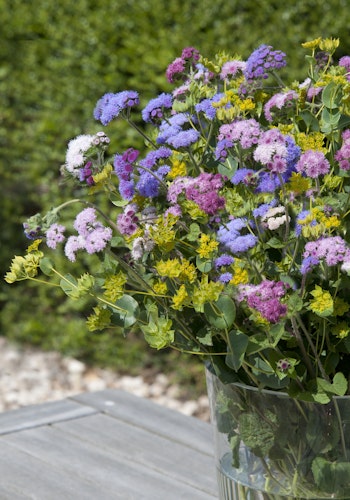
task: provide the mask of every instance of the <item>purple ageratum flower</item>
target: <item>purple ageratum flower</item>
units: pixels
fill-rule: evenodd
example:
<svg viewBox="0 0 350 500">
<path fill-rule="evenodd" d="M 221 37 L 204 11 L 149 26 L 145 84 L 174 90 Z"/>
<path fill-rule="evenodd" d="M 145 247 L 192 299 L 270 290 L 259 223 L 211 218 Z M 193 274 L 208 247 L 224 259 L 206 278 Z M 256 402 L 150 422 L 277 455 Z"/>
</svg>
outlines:
<svg viewBox="0 0 350 500">
<path fill-rule="evenodd" d="M 183 58 L 179 57 L 178 57 L 171 63 L 169 65 L 166 71 L 166 77 L 169 83 L 174 83 L 178 80 L 182 80 L 186 78 L 185 73 L 186 66 L 186 62 Z"/>
<path fill-rule="evenodd" d="M 112 232 L 111 228 L 102 226 L 103 224 L 96 226 L 94 230 L 90 231 L 90 233 L 86 236 L 84 245 L 87 252 L 91 254 L 102 251 L 106 247 L 107 243 L 111 240 L 112 236 Z"/>
<path fill-rule="evenodd" d="M 137 210 L 137 206 L 134 204 L 130 204 L 125 207 L 123 213 L 118 215 L 117 220 L 117 225 L 119 232 L 123 235 L 129 236 L 135 233 L 138 228 L 137 224 L 139 220 L 136 214 Z"/>
<path fill-rule="evenodd" d="M 241 235 L 241 230 L 247 227 L 248 223 L 245 219 L 237 218 L 230 221 L 225 225 L 221 225 L 217 233 L 217 240 L 226 248 L 233 254 L 245 252 L 256 245 L 258 238 L 251 234 Z"/>
<path fill-rule="evenodd" d="M 233 147 L 233 143 L 231 140 L 227 139 L 223 139 L 220 141 L 218 141 L 215 152 L 215 158 L 220 161 L 224 162 L 227 158 L 229 150 Z"/>
<path fill-rule="evenodd" d="M 316 257 L 312 256 L 311 256 L 304 258 L 301 264 L 300 271 L 302 275 L 305 275 L 309 273 L 312 269 L 318 265 L 320 261 Z"/>
<path fill-rule="evenodd" d="M 53 223 L 46 232 L 46 243 L 49 248 L 56 249 L 58 243 L 62 243 L 65 239 L 64 232 L 66 230 L 65 226 L 55 223 Z"/>
<path fill-rule="evenodd" d="M 199 207 L 202 210 L 209 215 L 213 215 L 220 210 L 224 208 L 225 204 L 225 198 L 220 196 L 218 193 L 223 186 L 223 177 L 219 174 L 201 173 L 198 177 L 190 180 L 185 187 L 185 195 L 187 199 L 195 202 Z"/>
<path fill-rule="evenodd" d="M 167 93 L 162 93 L 156 98 L 152 99 L 142 111 L 142 116 L 143 120 L 147 123 L 151 123 L 155 124 L 160 123 L 164 116 L 164 109 L 170 109 L 172 106 L 172 95 Z"/>
<path fill-rule="evenodd" d="M 65 253 L 69 260 L 73 262 L 76 260 L 76 251 L 83 249 L 91 254 L 103 250 L 112 237 L 112 232 L 111 228 L 103 226 L 97 219 L 97 217 L 95 209 L 88 207 L 78 214 L 74 222 L 74 228 L 78 231 L 78 236 L 70 236 L 67 241 L 65 247 Z"/>
<path fill-rule="evenodd" d="M 303 255 L 304 259 L 308 257 L 314 257 L 319 260 L 324 260 L 328 266 L 334 266 L 345 261 L 344 260 L 348 256 L 349 249 L 346 242 L 339 236 L 334 236 L 332 237 L 321 238 L 317 240 L 309 242 L 305 245 L 305 249 Z"/>
<path fill-rule="evenodd" d="M 147 171 L 142 171 L 138 183 L 136 184 L 136 188 L 140 195 L 147 198 L 153 198 L 158 196 L 159 194 L 160 181 L 165 177 L 170 170 L 169 166 L 164 165 L 164 166 L 159 167 L 158 171 L 153 174 Z"/>
<path fill-rule="evenodd" d="M 135 192 L 135 184 L 133 180 L 120 180 L 119 185 L 119 192 L 123 199 L 130 201 L 133 199 Z"/>
<path fill-rule="evenodd" d="M 79 180 L 82 182 L 86 182 L 87 185 L 91 186 L 95 184 L 93 177 L 92 162 L 90 161 L 85 164 L 85 165 L 79 172 Z"/>
<path fill-rule="evenodd" d="M 300 158 L 296 165 L 296 170 L 304 174 L 309 177 L 313 178 L 317 178 L 321 175 L 329 173 L 330 168 L 330 164 L 323 153 L 319 151 L 307 150 L 305 153 L 301 154 Z"/>
<path fill-rule="evenodd" d="M 176 149 L 185 148 L 197 142 L 200 137 L 200 132 L 193 129 L 185 130 L 180 131 L 175 135 L 168 138 L 166 142 L 168 144 Z"/>
<path fill-rule="evenodd" d="M 126 90 L 118 93 L 108 93 L 103 96 L 97 103 L 93 114 L 95 119 L 100 121 L 102 125 L 106 125 L 113 119 L 119 116 L 120 113 L 124 110 L 130 108 L 139 104 L 139 94 L 135 91 Z"/>
<path fill-rule="evenodd" d="M 159 161 L 160 160 L 169 158 L 172 154 L 173 153 L 171 149 L 163 146 L 159 148 L 159 149 L 151 151 L 147 154 L 145 158 L 140 161 L 139 164 L 140 166 L 145 167 L 149 169 L 152 169 Z"/>
<path fill-rule="evenodd" d="M 170 138 L 176 135 L 183 130 L 183 126 L 189 123 L 190 116 L 185 113 L 179 113 L 172 116 L 167 120 L 162 122 L 159 128 L 159 134 L 156 141 L 159 144 L 163 144 L 167 142 Z"/>
<path fill-rule="evenodd" d="M 236 76 L 245 70 L 246 62 L 235 60 L 232 61 L 229 61 L 223 64 L 222 69 L 221 67 L 220 78 L 223 80 L 228 80 Z"/>
<path fill-rule="evenodd" d="M 274 71 L 286 66 L 285 53 L 279 50 L 273 50 L 274 47 L 264 44 L 259 47 L 251 54 L 246 62 L 246 65 L 243 73 L 248 82 L 254 81 L 256 79 L 264 79 L 268 78 L 270 72 Z"/>
<path fill-rule="evenodd" d="M 64 251 L 66 256 L 71 262 L 75 262 L 76 260 L 76 254 L 78 250 L 80 250 L 84 249 L 85 241 L 83 237 L 79 235 L 77 236 L 70 236 L 66 242 Z"/>
<path fill-rule="evenodd" d="M 348 129 L 344 131 L 343 130 L 342 137 L 343 143 L 340 149 L 336 152 L 334 157 L 339 163 L 340 168 L 347 171 L 350 170 L 350 130 Z"/>
<path fill-rule="evenodd" d="M 271 172 L 260 172 L 259 175 L 258 180 L 258 184 L 256 190 L 257 193 L 273 193 L 279 188 L 281 184 L 280 180 L 277 175 Z"/>
<path fill-rule="evenodd" d="M 258 143 L 261 132 L 259 123 L 255 119 L 241 120 L 238 119 L 229 124 L 222 125 L 219 130 L 218 140 L 220 141 L 224 139 L 227 139 L 239 144 L 244 150 L 250 148 Z"/>
<path fill-rule="evenodd" d="M 276 107 L 279 111 L 283 108 L 292 106 L 295 101 L 298 97 L 298 95 L 295 91 L 291 91 L 286 92 L 282 93 L 278 93 L 272 96 L 269 101 L 265 104 L 264 109 L 265 118 L 270 122 L 274 121 L 274 117 L 271 111 Z"/>
<path fill-rule="evenodd" d="M 255 181 L 256 172 L 252 169 L 242 168 L 243 169 L 238 169 L 232 177 L 231 180 L 232 184 L 237 185 L 241 183 L 248 185 L 253 184 Z"/>
<path fill-rule="evenodd" d="M 277 323 L 287 312 L 287 306 L 280 301 L 285 295 L 289 287 L 286 283 L 279 281 L 277 282 L 268 280 L 264 280 L 258 285 L 244 285 L 240 286 L 240 293 L 237 300 L 241 301 L 246 300 L 249 307 L 258 311 L 261 315 L 263 317 L 271 323 Z"/>
<path fill-rule="evenodd" d="M 270 129 L 261 134 L 256 148 L 253 154 L 254 160 L 268 167 L 269 170 L 274 173 L 283 173 L 287 168 L 287 162 L 286 158 L 288 154 L 285 137 L 278 129 Z"/>
<path fill-rule="evenodd" d="M 190 46 L 191 47 L 185 47 L 182 51 L 181 58 L 187 61 L 191 61 L 195 63 L 199 61 L 200 57 L 200 53 L 199 53 L 198 49 L 195 48 Z"/>
<path fill-rule="evenodd" d="M 255 209 L 253 211 L 253 216 L 256 217 L 262 217 L 267 213 L 269 209 L 275 207 L 277 203 L 277 201 L 278 200 L 274 199 L 269 203 L 264 203 L 260 205 Z"/>
<path fill-rule="evenodd" d="M 346 78 L 349 82 L 350 80 L 350 56 L 344 56 L 339 59 L 339 66 L 344 67 L 346 71 Z"/>
<path fill-rule="evenodd" d="M 98 223 L 97 220 L 96 210 L 90 207 L 81 211 L 76 217 L 74 223 L 74 227 L 78 233 L 80 235 L 84 237 L 88 235 L 90 231 L 94 229 Z"/>
<path fill-rule="evenodd" d="M 218 94 L 217 94 L 211 98 L 203 99 L 202 101 L 195 105 L 195 109 L 197 113 L 203 112 L 207 119 L 211 121 L 215 119 L 216 115 L 216 109 L 213 104 L 220 101 L 224 96 L 223 92 Z M 229 104 L 225 107 L 229 107 L 230 105 Z"/>
<path fill-rule="evenodd" d="M 221 274 L 218 279 L 218 281 L 224 284 L 226 284 L 230 282 L 233 276 L 232 273 L 228 272 Z"/>
<path fill-rule="evenodd" d="M 214 264 L 216 268 L 218 268 L 230 265 L 234 262 L 234 258 L 230 255 L 226 254 L 223 254 L 218 257 L 215 260 Z"/>
</svg>

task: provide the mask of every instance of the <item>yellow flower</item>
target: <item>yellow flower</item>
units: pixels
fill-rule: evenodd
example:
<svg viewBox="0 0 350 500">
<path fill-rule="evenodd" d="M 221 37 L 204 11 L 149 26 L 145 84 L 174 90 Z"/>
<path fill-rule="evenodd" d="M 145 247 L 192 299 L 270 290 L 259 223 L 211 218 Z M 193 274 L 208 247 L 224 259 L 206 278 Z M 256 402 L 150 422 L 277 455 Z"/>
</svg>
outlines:
<svg viewBox="0 0 350 500">
<path fill-rule="evenodd" d="M 331 294 L 327 291 L 323 290 L 320 286 L 316 285 L 314 290 L 310 294 L 314 297 L 310 301 L 309 308 L 311 311 L 320 316 L 328 316 L 332 314 L 334 306 L 333 300 Z"/>
<path fill-rule="evenodd" d="M 177 292 L 173 297 L 173 301 L 172 308 L 176 310 L 182 310 L 182 308 L 185 303 L 188 299 L 189 297 L 185 287 L 185 285 L 181 285 Z"/>
<path fill-rule="evenodd" d="M 319 47 L 320 49 L 329 53 L 332 53 L 338 48 L 339 44 L 339 39 L 337 38 L 325 38 L 327 39 L 322 39 L 319 44 Z"/>
<path fill-rule="evenodd" d="M 176 278 L 180 275 L 181 271 L 181 265 L 179 259 L 175 258 L 173 259 L 169 259 L 165 261 L 162 260 L 156 263 L 155 267 L 158 274 L 160 276 L 171 278 Z"/>
<path fill-rule="evenodd" d="M 193 283 L 197 277 L 197 274 L 196 267 L 186 259 L 184 259 L 181 264 L 181 268 L 179 276 L 181 280 L 188 281 L 189 283 Z"/>
<path fill-rule="evenodd" d="M 98 306 L 93 308 L 94 314 L 91 314 L 87 319 L 86 324 L 89 331 L 102 330 L 110 326 L 110 321 L 112 313 L 109 309 L 103 308 Z"/>
<path fill-rule="evenodd" d="M 149 230 L 151 239 L 162 249 L 167 252 L 171 251 L 174 247 L 175 243 L 176 232 L 173 228 L 179 218 L 169 213 L 166 218 L 160 217 L 158 218 L 156 224 L 152 225 Z"/>
<path fill-rule="evenodd" d="M 341 339 L 342 339 L 346 338 L 349 334 L 349 332 L 350 332 L 348 323 L 344 321 L 342 321 L 331 329 L 332 334 Z"/>
<path fill-rule="evenodd" d="M 114 302 L 123 296 L 124 292 L 124 286 L 127 281 L 127 276 L 122 272 L 118 272 L 120 273 L 114 275 L 108 276 L 105 280 L 103 287 L 106 291 L 104 292 L 104 296 L 110 301 Z"/>
<path fill-rule="evenodd" d="M 233 267 L 233 276 L 231 280 L 230 279 L 230 284 L 237 286 L 241 284 L 247 284 L 249 281 L 249 276 L 247 270 L 243 268 L 243 263 L 244 262 L 239 259 L 235 259 L 235 261 L 232 267 Z"/>
<path fill-rule="evenodd" d="M 180 159 L 180 158 L 174 155 L 171 160 L 172 162 L 172 166 L 170 171 L 167 176 L 171 179 L 175 179 L 177 177 L 182 177 L 187 175 L 187 171 L 185 162 Z"/>
<path fill-rule="evenodd" d="M 165 282 L 159 281 L 152 285 L 152 287 L 154 291 L 157 295 L 165 295 L 167 292 L 167 286 Z"/>
<path fill-rule="evenodd" d="M 37 252 L 38 248 L 42 241 L 42 239 L 36 239 L 32 244 L 28 246 L 27 251 L 27 253 Z"/>
<path fill-rule="evenodd" d="M 208 276 L 204 275 L 198 287 L 195 288 L 192 299 L 193 305 L 196 311 L 203 311 L 204 304 L 211 301 L 216 302 L 219 298 L 220 294 L 224 288 L 223 284 L 219 282 L 208 281 Z"/>
<path fill-rule="evenodd" d="M 301 45 L 303 48 L 312 49 L 316 49 L 319 45 L 323 38 L 319 37 L 313 40 L 302 43 Z"/>
<path fill-rule="evenodd" d="M 310 132 L 309 134 L 301 133 L 296 134 L 295 137 L 297 145 L 299 145 L 303 152 L 310 150 L 315 150 L 320 151 L 326 153 L 327 149 L 324 147 L 324 143 L 325 135 L 320 132 Z"/>
<path fill-rule="evenodd" d="M 200 239 L 200 244 L 197 250 L 197 252 L 200 256 L 202 258 L 208 258 L 212 256 L 212 255 L 216 250 L 219 244 L 219 243 L 206 234 L 202 233 Z"/>
<path fill-rule="evenodd" d="M 289 181 L 286 186 L 287 190 L 296 194 L 301 194 L 307 191 L 311 186 L 311 181 L 309 178 L 303 177 L 301 173 L 299 173 L 293 172 Z"/>
</svg>

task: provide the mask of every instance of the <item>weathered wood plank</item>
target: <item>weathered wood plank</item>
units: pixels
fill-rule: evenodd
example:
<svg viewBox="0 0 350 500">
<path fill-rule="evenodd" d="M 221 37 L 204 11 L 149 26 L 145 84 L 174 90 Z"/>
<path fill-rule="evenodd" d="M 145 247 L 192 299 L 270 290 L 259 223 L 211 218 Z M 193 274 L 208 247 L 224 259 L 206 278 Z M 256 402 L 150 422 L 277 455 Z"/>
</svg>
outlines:
<svg viewBox="0 0 350 500">
<path fill-rule="evenodd" d="M 211 426 L 207 423 L 193 417 L 189 417 L 184 415 L 179 412 L 172 410 L 124 391 L 111 389 L 92 393 L 86 393 L 75 396 L 71 399 L 78 402 L 89 405 L 118 419 L 148 430 L 154 433 L 184 444 L 212 456 L 213 448 L 213 438 Z"/>
<path fill-rule="evenodd" d="M 92 416 L 76 420 L 77 425 L 85 423 L 84 438 L 66 432 L 64 423 L 51 426 L 45 426 L 5 435 L 0 438 L 0 470 L 2 471 L 2 463 L 6 463 L 6 456 L 3 456 L 4 444 L 15 449 L 17 453 L 4 452 L 12 457 L 12 467 L 17 467 L 11 471 L 11 464 L 7 466 L 7 476 L 12 476 L 14 481 L 22 481 L 20 471 L 24 470 L 22 486 L 33 492 L 35 500 L 60 500 L 65 497 L 69 498 L 89 500 L 101 499 L 106 500 L 153 500 L 157 499 L 176 500 L 180 499 L 197 500 L 209 500 L 216 497 L 188 484 L 180 482 L 156 469 L 129 459 L 115 452 L 113 445 L 93 439 L 86 440 L 85 432 L 94 433 L 94 426 L 86 428 L 86 423 Z M 75 484 L 75 495 L 68 496 L 64 492 L 70 484 Z M 91 487 L 91 492 L 84 495 L 82 486 Z M 112 418 L 104 416 L 103 423 L 108 419 L 115 422 Z M 128 446 L 135 447 L 135 441 L 131 441 Z M 108 430 L 113 436 L 113 425 Z M 93 419 L 96 427 L 96 422 L 101 415 Z M 40 462 L 39 466 L 35 467 L 35 461 Z M 41 476 L 45 476 L 44 485 Z M 52 474 L 46 474 L 51 470 Z"/>
<path fill-rule="evenodd" d="M 55 427 L 66 433 L 71 433 L 78 439 L 85 440 L 95 447 L 102 447 L 112 455 L 154 469 L 167 476 L 196 488 L 200 487 L 205 492 L 215 497 L 217 488 L 214 458 L 199 451 L 139 427 L 117 420 L 106 415 L 99 414 L 88 418 L 56 424 Z M 178 432 L 182 432 L 179 427 Z"/>
<path fill-rule="evenodd" d="M 51 423 L 82 417 L 81 416 L 89 415 L 99 412 L 90 406 L 79 404 L 78 402 L 68 399 L 40 404 L 33 405 L 6 412 L 0 414 L 0 435 L 22 430 Z"/>
</svg>

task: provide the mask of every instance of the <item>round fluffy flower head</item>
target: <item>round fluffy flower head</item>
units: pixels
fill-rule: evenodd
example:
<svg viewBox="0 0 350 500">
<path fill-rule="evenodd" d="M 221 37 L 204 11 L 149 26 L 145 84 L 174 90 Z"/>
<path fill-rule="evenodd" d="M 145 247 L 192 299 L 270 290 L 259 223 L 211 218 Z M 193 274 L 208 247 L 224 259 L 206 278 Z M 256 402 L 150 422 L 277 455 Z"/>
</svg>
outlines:
<svg viewBox="0 0 350 500">
<path fill-rule="evenodd" d="M 84 166 L 86 159 L 85 153 L 94 145 L 93 143 L 95 136 L 93 135 L 88 135 L 80 135 L 70 141 L 69 141 L 67 150 L 66 154 L 65 169 L 75 177 L 80 178 L 80 169 Z"/>
<path fill-rule="evenodd" d="M 192 47 L 187 47 L 182 50 L 181 58 L 187 61 L 190 61 L 195 62 L 199 61 L 200 57 L 200 53 L 199 52 L 196 48 Z"/>
<path fill-rule="evenodd" d="M 156 98 L 152 99 L 142 111 L 142 117 L 144 121 L 148 123 L 152 123 L 156 124 L 161 122 L 163 118 L 164 114 L 164 109 L 170 109 L 172 106 L 172 98 L 171 94 L 166 93 L 162 93 Z"/>
<path fill-rule="evenodd" d="M 220 141 L 224 139 L 227 139 L 235 143 L 239 143 L 239 144 L 243 149 L 247 149 L 257 144 L 261 133 L 260 124 L 254 119 L 247 119 L 241 120 L 237 119 L 231 123 L 222 125 L 219 130 L 218 140 Z"/>
<path fill-rule="evenodd" d="M 343 170 L 350 170 L 350 129 L 346 129 L 342 134 L 343 143 L 340 149 L 336 152 L 334 157 L 339 163 L 340 168 Z"/>
<path fill-rule="evenodd" d="M 271 323 L 277 323 L 287 312 L 287 306 L 279 300 L 284 297 L 286 292 L 289 288 L 288 285 L 280 281 L 276 282 L 274 281 L 264 280 L 258 285 L 244 285 L 240 287 L 240 294 L 238 298 L 239 301 L 246 300 L 250 308 L 255 309 L 261 314 L 261 316 Z"/>
<path fill-rule="evenodd" d="M 300 156 L 300 158 L 296 165 L 296 171 L 303 173 L 307 176 L 312 178 L 316 178 L 320 176 L 328 173 L 330 169 L 330 165 L 324 154 L 320 151 L 308 150 Z"/>
<path fill-rule="evenodd" d="M 237 60 L 233 60 L 227 62 L 223 64 L 222 69 L 221 67 L 220 78 L 223 80 L 228 80 L 231 78 L 233 78 L 242 72 L 243 72 L 246 66 L 246 62 Z"/>
<path fill-rule="evenodd" d="M 244 71 L 244 75 L 248 82 L 254 81 L 256 79 L 265 79 L 269 77 L 268 73 L 274 70 L 282 68 L 286 65 L 285 55 L 286 54 L 279 50 L 273 50 L 273 47 L 265 44 L 263 44 L 251 54 L 246 63 Z"/>
<path fill-rule="evenodd" d="M 169 65 L 166 71 L 166 77 L 169 83 L 174 83 L 178 80 L 182 80 L 186 79 L 185 72 L 186 67 L 186 63 L 184 59 L 180 57 L 178 57 L 171 63 Z"/>
<path fill-rule="evenodd" d="M 130 108 L 139 104 L 139 97 L 137 92 L 135 91 L 126 90 L 118 93 L 108 93 L 103 96 L 97 103 L 93 114 L 95 119 L 100 121 L 103 125 L 107 125 L 111 120 L 119 116 L 120 113 L 124 110 Z"/>
<path fill-rule="evenodd" d="M 343 56 L 339 61 L 339 66 L 344 67 L 346 71 L 346 77 L 349 82 L 350 80 L 350 56 Z"/>
<path fill-rule="evenodd" d="M 49 227 L 49 228 L 46 233 L 46 243 L 49 248 L 56 249 L 58 243 L 62 243 L 65 239 L 64 232 L 66 228 L 62 225 L 55 223 Z"/>
<path fill-rule="evenodd" d="M 281 110 L 284 108 L 291 107 L 294 101 L 298 98 L 298 94 L 294 91 L 289 91 L 287 92 L 274 94 L 264 106 L 264 112 L 266 119 L 270 122 L 274 121 L 275 114 L 278 118 L 279 114 L 275 110 Z"/>
</svg>

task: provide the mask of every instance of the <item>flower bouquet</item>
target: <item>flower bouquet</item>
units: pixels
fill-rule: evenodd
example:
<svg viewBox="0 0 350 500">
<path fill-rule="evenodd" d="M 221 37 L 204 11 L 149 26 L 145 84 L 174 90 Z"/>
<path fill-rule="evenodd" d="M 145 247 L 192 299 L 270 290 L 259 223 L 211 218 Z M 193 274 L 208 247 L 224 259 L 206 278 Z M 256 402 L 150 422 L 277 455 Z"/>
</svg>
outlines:
<svg viewBox="0 0 350 500">
<path fill-rule="evenodd" d="M 122 118 L 141 133 L 145 145 L 143 152 L 132 147 L 120 152 L 103 131 L 70 140 L 62 173 L 77 185 L 80 195 L 51 210 L 46 215 L 36 214 L 23 225 L 26 235 L 33 240 L 25 256 L 16 256 L 5 279 L 9 283 L 29 279 L 60 287 L 72 300 L 88 296 L 96 302 L 86 324 L 90 331 L 112 328 L 141 332 L 151 347 L 158 349 L 169 347 L 210 360 L 210 373 L 216 376 L 221 388 L 213 410 L 232 449 L 234 468 L 240 468 L 240 448 L 259 427 L 266 430 L 270 445 L 250 446 L 252 460 L 259 459 L 265 475 L 265 491 L 305 498 L 350 498 L 350 490 L 343 478 L 350 475 L 350 438 L 341 414 L 339 399 L 347 399 L 350 370 L 350 56 L 334 59 L 339 40 L 321 38 L 302 44 L 306 51 L 307 70 L 303 82 L 283 83 L 287 55 L 263 44 L 245 60 L 235 54 L 219 53 L 210 61 L 190 46 L 167 67 L 166 76 L 174 90 L 159 95 L 141 107 L 139 94 L 131 89 L 103 95 L 96 105 L 93 117 L 105 127 Z M 273 413 L 274 402 L 265 413 L 244 391 L 230 402 L 227 395 L 232 383 L 288 397 L 303 419 L 304 445 L 286 433 L 282 440 L 283 412 Z M 97 255 L 99 263 L 83 275 L 64 274 L 52 264 L 50 253 L 60 246 L 73 266 L 84 253 Z M 325 444 L 316 446 L 304 404 L 317 405 L 316 419 L 331 439 Z M 63 223 L 66 207 L 76 206 L 73 220 Z M 140 107 L 143 125 L 134 119 Z M 350 408 L 345 419 L 350 420 Z"/>
</svg>

